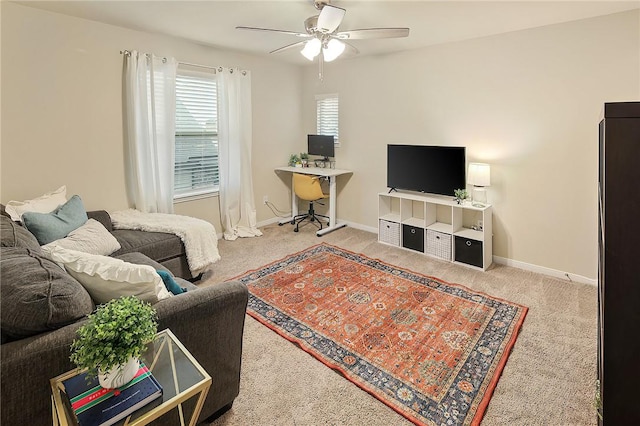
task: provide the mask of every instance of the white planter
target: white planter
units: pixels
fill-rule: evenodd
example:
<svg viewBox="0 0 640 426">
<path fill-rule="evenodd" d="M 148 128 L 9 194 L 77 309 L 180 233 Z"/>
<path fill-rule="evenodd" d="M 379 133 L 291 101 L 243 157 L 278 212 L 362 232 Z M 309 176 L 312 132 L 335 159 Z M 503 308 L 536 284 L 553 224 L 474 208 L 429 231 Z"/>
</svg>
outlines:
<svg viewBox="0 0 640 426">
<path fill-rule="evenodd" d="M 120 387 L 130 382 L 135 376 L 139 368 L 139 359 L 131 357 L 126 364 L 117 366 L 105 373 L 99 371 L 98 377 L 100 385 L 104 388 L 109 389 Z"/>
</svg>

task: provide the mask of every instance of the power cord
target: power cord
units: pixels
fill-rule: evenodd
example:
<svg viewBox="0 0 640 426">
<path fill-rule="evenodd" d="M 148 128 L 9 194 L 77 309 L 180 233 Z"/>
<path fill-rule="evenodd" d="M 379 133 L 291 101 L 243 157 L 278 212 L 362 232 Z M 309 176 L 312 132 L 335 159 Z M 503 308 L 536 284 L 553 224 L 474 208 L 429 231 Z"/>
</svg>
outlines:
<svg viewBox="0 0 640 426">
<path fill-rule="evenodd" d="M 284 218 L 291 217 L 291 211 L 287 212 L 280 210 L 272 203 L 268 201 L 265 204 L 272 212 L 275 216 L 282 218 Z"/>
</svg>

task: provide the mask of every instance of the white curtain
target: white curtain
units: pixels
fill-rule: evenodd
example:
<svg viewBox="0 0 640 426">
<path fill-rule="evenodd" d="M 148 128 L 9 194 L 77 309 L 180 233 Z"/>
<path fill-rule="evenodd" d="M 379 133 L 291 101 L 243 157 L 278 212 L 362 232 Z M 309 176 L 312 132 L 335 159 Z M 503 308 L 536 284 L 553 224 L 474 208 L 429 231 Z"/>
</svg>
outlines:
<svg viewBox="0 0 640 426">
<path fill-rule="evenodd" d="M 221 219 L 224 230 L 223 236 L 227 240 L 234 240 L 239 237 L 250 237 L 263 235 L 256 227 L 256 213 L 252 181 L 251 158 L 252 131 L 251 92 L 251 77 L 250 72 L 236 69 L 218 68 L 217 78 L 218 98 L 218 131 L 220 187 L 219 195 L 221 211 Z"/>
<path fill-rule="evenodd" d="M 126 148 L 127 158 L 127 192 L 137 211 L 148 212 L 173 213 L 174 150 L 175 142 L 175 87 L 177 64 L 174 58 L 164 58 L 134 51 L 124 54 L 125 116 Z"/>
</svg>

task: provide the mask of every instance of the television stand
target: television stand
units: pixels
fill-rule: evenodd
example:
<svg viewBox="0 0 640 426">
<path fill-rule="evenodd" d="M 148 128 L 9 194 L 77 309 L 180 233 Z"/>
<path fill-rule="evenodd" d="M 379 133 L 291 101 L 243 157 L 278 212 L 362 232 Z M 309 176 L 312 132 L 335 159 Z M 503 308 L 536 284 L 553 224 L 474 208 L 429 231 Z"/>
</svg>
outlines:
<svg viewBox="0 0 640 426">
<path fill-rule="evenodd" d="M 383 243 L 433 256 L 445 260 L 486 271 L 492 262 L 492 209 L 490 205 L 476 207 L 469 203 L 457 204 L 453 197 L 399 192 L 389 193 L 378 193 L 379 228 L 378 241 Z"/>
</svg>

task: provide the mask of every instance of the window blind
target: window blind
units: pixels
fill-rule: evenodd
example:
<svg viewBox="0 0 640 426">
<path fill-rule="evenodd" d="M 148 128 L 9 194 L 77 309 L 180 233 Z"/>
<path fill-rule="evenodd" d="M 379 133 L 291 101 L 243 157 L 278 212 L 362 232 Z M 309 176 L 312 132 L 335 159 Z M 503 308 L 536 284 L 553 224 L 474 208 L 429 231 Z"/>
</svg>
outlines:
<svg viewBox="0 0 640 426">
<path fill-rule="evenodd" d="M 317 133 L 321 135 L 333 135 L 335 138 L 335 143 L 339 143 L 339 99 L 337 94 L 333 94 L 329 95 L 316 95 L 317 113 Z"/>
<path fill-rule="evenodd" d="M 178 70 L 176 81 L 176 110 L 175 167 L 174 193 L 177 198 L 217 191 L 219 184 L 218 151 L 217 92 L 215 74 Z"/>
</svg>

